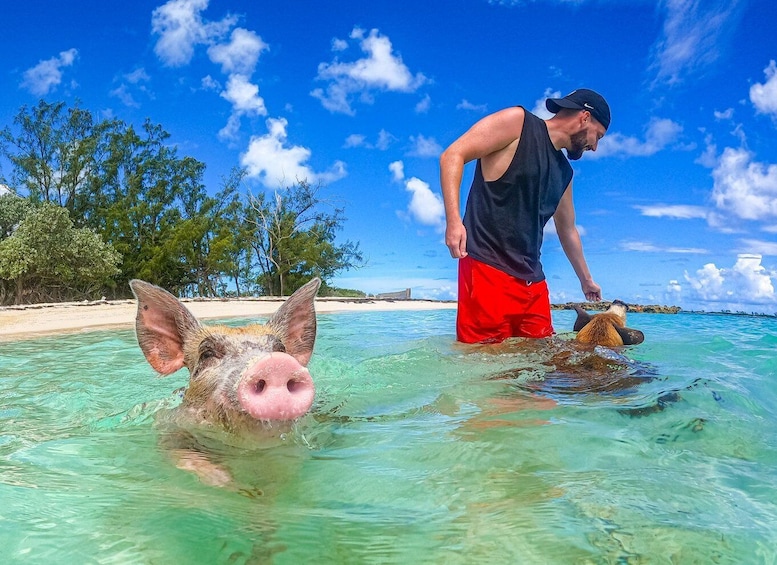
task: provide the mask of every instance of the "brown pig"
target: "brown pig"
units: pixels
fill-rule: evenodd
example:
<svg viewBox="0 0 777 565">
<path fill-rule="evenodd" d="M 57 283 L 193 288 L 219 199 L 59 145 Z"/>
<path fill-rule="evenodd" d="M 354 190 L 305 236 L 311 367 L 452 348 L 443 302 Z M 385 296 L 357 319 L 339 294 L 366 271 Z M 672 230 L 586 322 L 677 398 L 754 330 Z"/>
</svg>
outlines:
<svg viewBox="0 0 777 565">
<path fill-rule="evenodd" d="M 619 300 L 614 300 L 607 311 L 592 316 L 578 306 L 574 306 L 578 316 L 574 325 L 573 330 L 577 332 L 576 340 L 582 343 L 611 347 L 641 344 L 644 340 L 644 334 L 640 331 L 625 327 L 628 307 L 625 303 Z"/>
<path fill-rule="evenodd" d="M 216 424 L 229 431 L 261 426 L 265 422 L 293 420 L 307 413 L 314 399 L 314 384 L 307 368 L 313 350 L 316 334 L 314 299 L 321 282 L 316 277 L 300 288 L 285 301 L 266 324 L 253 324 L 236 328 L 219 325 L 209 326 L 203 324 L 175 297 L 161 288 L 140 280 L 131 280 L 130 285 L 137 299 L 136 333 L 141 350 L 152 367 L 164 376 L 185 367 L 189 370 L 190 380 L 179 409 L 190 423 L 207 425 Z"/>
</svg>

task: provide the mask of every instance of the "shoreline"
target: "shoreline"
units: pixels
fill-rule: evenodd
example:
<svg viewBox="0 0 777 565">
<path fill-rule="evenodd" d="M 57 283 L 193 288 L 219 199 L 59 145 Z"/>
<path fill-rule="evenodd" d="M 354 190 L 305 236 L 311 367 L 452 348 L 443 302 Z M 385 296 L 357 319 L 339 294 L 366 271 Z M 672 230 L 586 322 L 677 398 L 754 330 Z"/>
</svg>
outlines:
<svg viewBox="0 0 777 565">
<path fill-rule="evenodd" d="M 49 335 L 73 333 L 110 329 L 129 329 L 134 327 L 137 306 L 135 299 L 120 299 L 76 302 L 48 303 L 0 306 L 0 342 L 16 341 Z M 180 300 L 196 317 L 204 321 L 216 319 L 265 319 L 272 315 L 287 298 L 278 297 L 243 297 L 239 298 L 184 298 Z M 457 309 L 456 300 L 449 300 L 343 297 L 316 297 L 315 302 L 316 313 L 321 314 L 366 311 L 407 311 Z M 551 304 L 551 310 L 571 310 L 575 304 L 589 311 L 606 310 L 610 302 L 590 303 Z M 630 305 L 630 312 L 661 313 L 675 314 L 683 310 L 678 307 Z"/>
<path fill-rule="evenodd" d="M 0 307 L 0 341 L 14 341 L 50 335 L 109 329 L 128 329 L 134 327 L 137 304 L 134 299 L 103 301 L 32 304 Z M 227 318 L 267 318 L 275 312 L 286 299 L 277 297 L 250 297 L 229 299 L 211 298 L 180 299 L 182 303 L 198 318 L 204 320 Z M 318 297 L 314 302 L 317 314 L 362 311 L 433 310 L 456 308 L 456 301 L 410 300 L 359 298 Z"/>
</svg>

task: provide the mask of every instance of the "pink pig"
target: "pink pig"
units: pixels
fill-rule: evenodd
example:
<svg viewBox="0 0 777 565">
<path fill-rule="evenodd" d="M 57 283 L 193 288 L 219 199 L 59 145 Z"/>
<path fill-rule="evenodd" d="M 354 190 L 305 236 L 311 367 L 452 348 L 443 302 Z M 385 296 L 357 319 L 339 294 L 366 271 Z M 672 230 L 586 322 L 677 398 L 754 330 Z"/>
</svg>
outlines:
<svg viewBox="0 0 777 565">
<path fill-rule="evenodd" d="M 315 388 L 307 367 L 312 353 L 316 335 L 316 320 L 314 300 L 321 281 L 317 277 L 300 288 L 286 300 L 266 324 L 253 324 L 237 328 L 219 325 L 205 326 L 175 297 L 161 288 L 140 280 L 132 280 L 130 285 L 138 301 L 136 332 L 140 347 L 151 366 L 164 376 L 185 367 L 189 370 L 190 380 L 179 409 L 185 412 L 186 420 L 196 424 L 217 424 L 229 431 L 239 430 L 266 422 L 294 420 L 308 412 L 314 399 Z"/>
</svg>

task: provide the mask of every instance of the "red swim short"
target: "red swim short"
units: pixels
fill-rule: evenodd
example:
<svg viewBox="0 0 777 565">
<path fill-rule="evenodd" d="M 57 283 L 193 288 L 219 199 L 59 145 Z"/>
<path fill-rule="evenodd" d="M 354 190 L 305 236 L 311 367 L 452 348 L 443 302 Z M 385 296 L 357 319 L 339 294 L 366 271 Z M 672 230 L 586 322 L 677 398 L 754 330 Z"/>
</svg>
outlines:
<svg viewBox="0 0 777 565">
<path fill-rule="evenodd" d="M 498 343 L 510 337 L 542 338 L 551 336 L 553 332 L 548 289 L 546 281 L 532 283 L 522 280 L 467 256 L 459 260 L 457 330 L 457 340 L 466 343 Z"/>
</svg>

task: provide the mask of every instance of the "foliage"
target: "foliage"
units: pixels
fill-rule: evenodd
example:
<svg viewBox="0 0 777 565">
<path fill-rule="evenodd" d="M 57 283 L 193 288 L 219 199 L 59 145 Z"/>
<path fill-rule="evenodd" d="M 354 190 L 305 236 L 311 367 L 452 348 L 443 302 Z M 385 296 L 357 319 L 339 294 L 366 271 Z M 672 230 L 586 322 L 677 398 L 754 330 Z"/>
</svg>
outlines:
<svg viewBox="0 0 777 565">
<path fill-rule="evenodd" d="M 303 180 L 296 184 L 268 197 L 264 193 L 248 198 L 246 223 L 254 228 L 250 241 L 256 257 L 259 273 L 258 282 L 264 293 L 282 296 L 291 293 L 313 277 L 317 276 L 327 280 L 340 270 L 357 267 L 364 261 L 357 244 L 349 241 L 340 245 L 334 244 L 335 237 L 344 220 L 342 208 L 327 212 L 328 203 L 319 198 L 320 186 L 315 187 Z"/>
<path fill-rule="evenodd" d="M 10 236 L 28 214 L 32 207 L 32 203 L 27 199 L 22 198 L 12 193 L 0 195 L 0 240 Z"/>
<path fill-rule="evenodd" d="M 358 267 L 364 261 L 356 243 L 336 244 L 336 235 L 345 221 L 342 208 L 333 208 L 319 197 L 321 187 L 312 187 L 304 180 L 270 195 L 263 193 L 256 196 L 244 191 L 245 170 L 232 169 L 217 188 L 208 188 L 203 181 L 206 165 L 190 156 L 180 156 L 162 126 L 147 121 L 139 128 L 116 119 L 96 120 L 88 110 L 40 101 L 35 107 L 21 107 L 11 127 L 0 129 L 0 153 L 11 165 L 10 179 L 0 179 L 25 198 L 0 199 L 0 238 L 3 246 L 2 285 L 12 285 L 14 299 L 26 301 L 58 296 L 92 295 L 128 296 L 128 281 L 138 277 L 183 295 L 215 296 L 260 291 L 271 294 L 288 294 L 315 275 L 326 281 L 342 270 Z M 80 266 L 63 246 L 91 246 L 95 255 L 94 277 L 82 279 Z M 38 219 L 40 214 L 48 214 L 63 234 L 75 230 L 68 240 L 60 239 Z M 53 205 L 68 214 L 54 218 Z M 40 259 L 27 256 L 33 245 Z M 56 261 L 71 261 L 70 265 L 55 266 Z"/>
<path fill-rule="evenodd" d="M 318 296 L 330 297 L 353 298 L 364 298 L 367 296 L 364 291 L 352 289 L 346 289 L 335 287 L 331 287 L 327 285 L 322 287 L 319 291 Z"/>
<path fill-rule="evenodd" d="M 54 202 L 73 211 L 78 193 L 89 176 L 94 162 L 95 144 L 102 130 L 111 126 L 114 122 L 105 122 L 96 126 L 90 113 L 77 107 L 66 110 L 64 102 L 49 104 L 42 100 L 33 108 L 23 107 L 13 121 L 19 130 L 17 136 L 7 127 L 0 131 L 3 154 L 9 158 L 13 166 L 12 184 L 28 193 L 32 202 Z"/>
<path fill-rule="evenodd" d="M 71 298 L 75 295 L 87 296 L 108 283 L 109 279 L 117 273 L 120 256 L 113 248 L 103 242 L 99 235 L 86 228 L 75 228 L 66 209 L 51 203 L 44 203 L 38 206 L 31 207 L 11 235 L 0 240 L 0 298 L 13 297 L 15 303 Z M 8 203 L 9 199 L 3 197 L 2 204 Z"/>
</svg>

